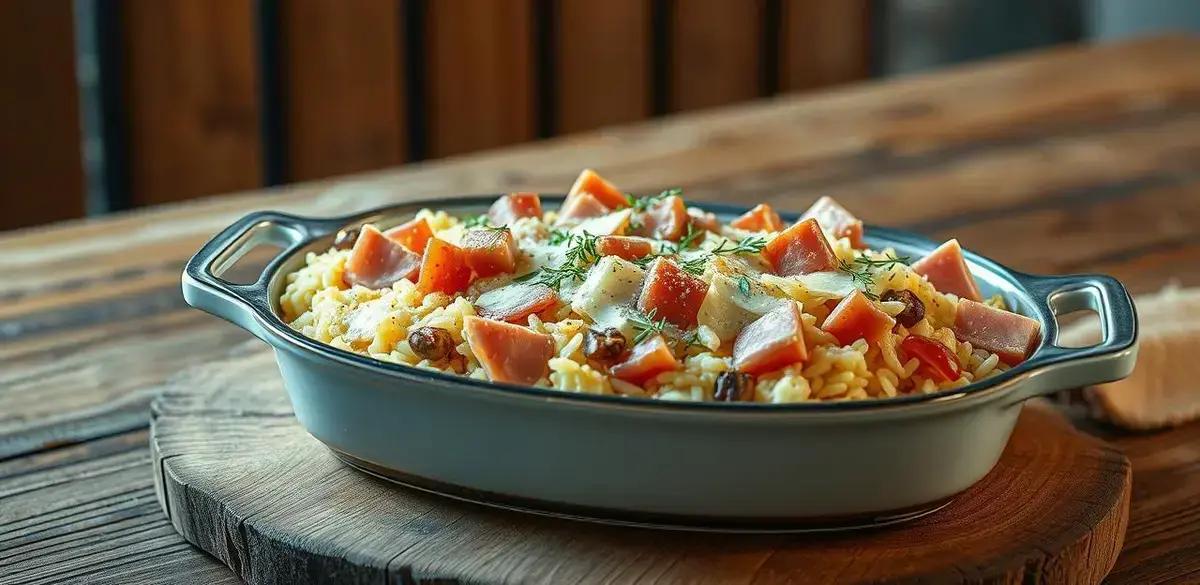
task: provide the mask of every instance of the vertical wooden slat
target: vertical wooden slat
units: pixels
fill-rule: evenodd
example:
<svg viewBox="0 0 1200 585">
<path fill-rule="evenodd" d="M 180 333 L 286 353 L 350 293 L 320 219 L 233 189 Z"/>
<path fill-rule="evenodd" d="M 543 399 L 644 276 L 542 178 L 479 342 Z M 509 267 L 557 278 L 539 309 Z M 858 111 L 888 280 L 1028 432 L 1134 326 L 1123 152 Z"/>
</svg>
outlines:
<svg viewBox="0 0 1200 585">
<path fill-rule="evenodd" d="M 0 104 L 0 230 L 82 216 L 84 209 L 84 193 L 72 5 L 71 0 L 8 0 L 0 3 Z"/>
<path fill-rule="evenodd" d="M 401 41 L 400 0 L 353 0 L 335 3 L 324 0 L 286 0 L 281 6 L 282 22 L 288 180 L 302 180 L 378 168 L 399 163 L 405 159 L 407 136 L 404 120 L 403 59 Z"/>
<path fill-rule="evenodd" d="M 763 89 L 762 46 L 765 0 L 730 1 L 726 0 L 673 0 L 672 5 L 669 105 L 672 111 L 688 110 L 715 106 L 758 97 Z"/>
<path fill-rule="evenodd" d="M 141 205 L 256 187 L 262 183 L 262 164 L 251 0 L 125 0 L 124 7 L 125 79 L 129 126 L 131 201 Z"/>
<path fill-rule="evenodd" d="M 651 112 L 649 73 L 651 61 L 650 22 L 651 9 L 649 0 L 609 0 L 605 2 L 562 2 L 557 5 L 555 72 L 558 97 L 556 130 L 561 134 L 647 118 Z"/>
<path fill-rule="evenodd" d="M 780 43 L 780 89 L 784 91 L 808 89 L 866 78 L 869 73 L 869 0 L 840 0 L 832 2 L 821 0 L 782 0 Z"/>
<path fill-rule="evenodd" d="M 532 28 L 533 10 L 532 0 L 430 0 L 427 6 L 426 18 L 427 52 L 426 106 L 427 116 L 427 155 L 437 157 L 532 139 L 536 134 L 535 106 L 535 81 Z"/>
</svg>

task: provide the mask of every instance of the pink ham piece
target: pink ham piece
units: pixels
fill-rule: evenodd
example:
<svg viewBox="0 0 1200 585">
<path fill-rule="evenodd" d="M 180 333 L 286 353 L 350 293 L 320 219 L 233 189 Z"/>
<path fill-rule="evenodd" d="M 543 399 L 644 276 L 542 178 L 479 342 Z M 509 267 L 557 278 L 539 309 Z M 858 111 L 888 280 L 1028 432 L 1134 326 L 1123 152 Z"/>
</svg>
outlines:
<svg viewBox="0 0 1200 585">
<path fill-rule="evenodd" d="M 415 280 L 420 268 L 422 257 L 389 238 L 372 225 L 364 225 L 361 229 L 350 256 L 345 265 L 344 279 L 348 285 L 359 285 L 373 289 L 389 288 L 396 282 L 403 279 Z"/>
<path fill-rule="evenodd" d="M 558 215 L 559 221 L 566 220 L 577 220 L 600 217 L 608 214 L 611 210 L 589 192 L 581 192 L 567 199 L 561 208 Z"/>
<path fill-rule="evenodd" d="M 761 253 L 772 266 L 776 274 L 783 276 L 793 276 L 834 270 L 838 265 L 832 249 L 816 220 L 808 219 L 797 223 L 781 232 L 768 242 Z"/>
<path fill-rule="evenodd" d="M 487 215 L 491 224 L 497 226 L 503 226 L 514 222 L 518 219 L 525 217 L 541 218 L 542 212 L 539 194 L 530 192 L 519 192 L 505 195 L 496 200 L 489 209 Z"/>
<path fill-rule="evenodd" d="M 801 216 L 801 220 L 812 218 L 817 220 L 819 224 L 831 233 L 837 238 L 845 237 L 849 239 L 852 246 L 857 249 L 862 249 L 866 247 L 863 238 L 863 223 L 828 195 L 819 199 Z"/>
<path fill-rule="evenodd" d="M 895 320 L 869 300 L 862 291 L 856 289 L 836 306 L 824 321 L 821 328 L 833 335 L 844 345 L 848 345 L 860 338 L 874 343 L 884 334 L 891 330 L 895 324 Z"/>
<path fill-rule="evenodd" d="M 549 373 L 548 360 L 554 356 L 555 345 L 552 336 L 535 332 L 525 327 L 475 316 L 465 316 L 464 321 L 464 334 L 472 351 L 492 382 L 532 385 Z"/>
<path fill-rule="evenodd" d="M 944 293 L 952 293 L 963 299 L 981 301 L 982 297 L 977 285 L 967 266 L 960 244 L 956 239 L 951 239 L 940 246 L 928 255 L 912 264 L 912 268 L 916 273 L 926 277 L 937 290 Z"/>
<path fill-rule="evenodd" d="M 733 365 L 738 371 L 756 375 L 767 373 L 808 359 L 803 334 L 803 327 L 800 310 L 795 302 L 787 302 L 751 323 L 736 337 L 733 348 Z"/>
<path fill-rule="evenodd" d="M 610 371 L 613 376 L 627 382 L 640 385 L 661 373 L 677 369 L 678 365 L 673 354 L 663 336 L 655 335 L 632 348 L 629 355 L 624 361 L 613 366 Z"/>
<path fill-rule="evenodd" d="M 1037 320 L 970 300 L 962 299 L 958 303 L 954 329 L 956 337 L 960 340 L 971 343 L 975 347 L 996 354 L 1002 362 L 1011 366 L 1021 363 L 1034 351 L 1040 339 L 1040 325 Z"/>
</svg>

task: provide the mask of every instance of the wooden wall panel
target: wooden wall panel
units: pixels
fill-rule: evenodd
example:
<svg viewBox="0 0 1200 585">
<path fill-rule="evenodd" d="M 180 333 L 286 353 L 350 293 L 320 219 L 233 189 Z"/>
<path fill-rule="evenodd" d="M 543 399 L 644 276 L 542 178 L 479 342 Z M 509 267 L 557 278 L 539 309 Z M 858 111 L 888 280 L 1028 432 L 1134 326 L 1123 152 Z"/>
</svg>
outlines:
<svg viewBox="0 0 1200 585">
<path fill-rule="evenodd" d="M 555 127 L 556 133 L 568 133 L 642 119 L 650 116 L 652 104 L 650 92 L 651 37 L 650 22 L 651 7 L 649 0 L 609 0 L 605 2 L 562 2 L 557 4 L 557 21 L 555 25 L 555 82 L 557 94 L 557 118 Z"/>
<path fill-rule="evenodd" d="M 7 0 L 0 3 L 0 81 L 4 89 L 0 93 L 0 230 L 83 216 L 84 208 L 84 189 L 80 134 L 78 93 L 75 74 L 75 47 L 71 0 Z"/>
<path fill-rule="evenodd" d="M 866 78 L 869 74 L 869 0 L 782 0 L 781 7 L 779 70 L 779 91 L 811 89 Z"/>
<path fill-rule="evenodd" d="M 190 197 L 256 187 L 262 183 L 262 168 L 252 0 L 127 0 L 122 4 L 125 47 L 125 89 L 129 132 L 131 201 L 138 205 L 185 199 Z"/>
<path fill-rule="evenodd" d="M 674 0 L 671 4 L 671 27 L 669 109 L 675 111 L 705 108 L 754 98 L 760 96 L 764 86 L 762 70 L 765 0 Z"/>
<path fill-rule="evenodd" d="M 281 5 L 281 23 L 287 174 L 289 182 L 384 167 L 404 161 L 408 138 L 404 119 L 404 82 L 399 0 L 350 0 L 336 3 L 325 0 L 285 0 Z"/>
<path fill-rule="evenodd" d="M 437 157 L 533 139 L 536 131 L 532 0 L 437 0 L 428 3 L 426 18 L 426 62 L 427 156 Z"/>
</svg>

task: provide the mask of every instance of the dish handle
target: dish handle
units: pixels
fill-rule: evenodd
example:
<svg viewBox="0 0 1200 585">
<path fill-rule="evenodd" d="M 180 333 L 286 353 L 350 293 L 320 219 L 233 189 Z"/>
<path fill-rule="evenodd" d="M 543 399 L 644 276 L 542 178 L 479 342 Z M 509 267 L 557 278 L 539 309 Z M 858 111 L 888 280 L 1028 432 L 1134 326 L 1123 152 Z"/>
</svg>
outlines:
<svg viewBox="0 0 1200 585">
<path fill-rule="evenodd" d="M 281 263 L 300 247 L 313 239 L 328 235 L 344 225 L 344 220 L 306 218 L 273 211 L 264 211 L 246 215 L 210 239 L 186 264 L 182 277 L 182 292 L 188 304 L 238 325 L 261 339 L 265 337 L 257 318 L 268 318 L 271 314 L 267 290 L 269 279 Z M 282 248 L 266 266 L 255 282 L 248 284 L 237 284 L 224 279 L 222 275 L 250 250 L 265 244 Z"/>
<path fill-rule="evenodd" d="M 1122 284 L 1114 278 L 1103 275 L 1042 276 L 1014 273 L 1015 277 L 1035 301 L 1035 308 L 1043 325 L 1043 337 L 1040 348 L 1024 366 L 1030 370 L 1028 382 L 1018 394 L 1016 402 L 1065 389 L 1114 381 L 1128 376 L 1133 371 L 1138 349 L 1138 322 L 1135 307 L 1129 294 Z M 1081 310 L 1092 310 L 1098 315 L 1103 339 L 1097 344 L 1084 347 L 1063 347 L 1058 344 L 1058 316 Z"/>
</svg>

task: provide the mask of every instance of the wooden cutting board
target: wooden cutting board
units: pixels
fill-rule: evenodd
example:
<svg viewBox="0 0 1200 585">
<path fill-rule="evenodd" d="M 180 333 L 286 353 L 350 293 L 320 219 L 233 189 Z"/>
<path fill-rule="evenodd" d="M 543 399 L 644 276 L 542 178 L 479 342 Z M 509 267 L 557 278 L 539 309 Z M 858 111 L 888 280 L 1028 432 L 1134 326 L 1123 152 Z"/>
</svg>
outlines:
<svg viewBox="0 0 1200 585">
<path fill-rule="evenodd" d="M 346 466 L 295 421 L 271 353 L 255 345 L 239 357 L 181 374 L 155 402 L 151 441 L 159 500 L 175 528 L 189 541 L 221 560 L 249 583 L 385 582 L 392 583 L 456 582 L 812 582 L 845 583 L 875 581 L 1098 583 L 1111 568 L 1122 545 L 1127 520 L 1131 473 L 1128 460 L 1113 447 L 1077 431 L 1049 406 L 1026 405 L 1007 450 L 991 474 L 935 513 L 900 526 L 851 532 L 793 535 L 755 535 L 678 532 L 601 525 L 523 514 L 455 501 L 394 485 Z"/>
</svg>

